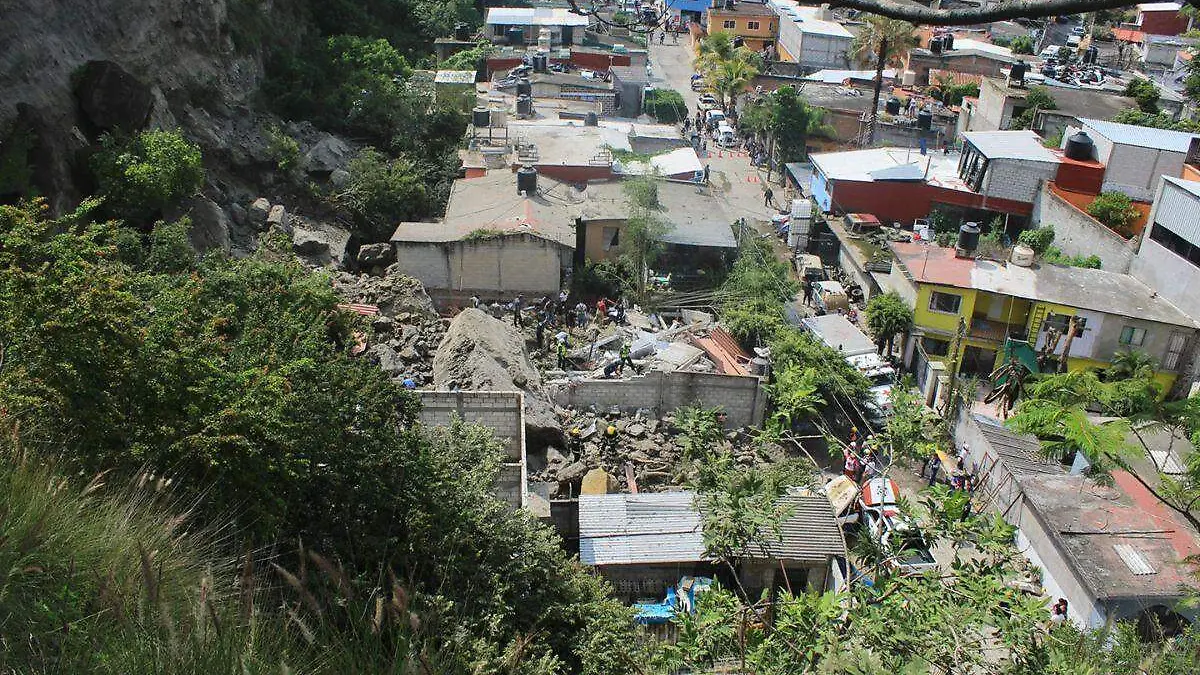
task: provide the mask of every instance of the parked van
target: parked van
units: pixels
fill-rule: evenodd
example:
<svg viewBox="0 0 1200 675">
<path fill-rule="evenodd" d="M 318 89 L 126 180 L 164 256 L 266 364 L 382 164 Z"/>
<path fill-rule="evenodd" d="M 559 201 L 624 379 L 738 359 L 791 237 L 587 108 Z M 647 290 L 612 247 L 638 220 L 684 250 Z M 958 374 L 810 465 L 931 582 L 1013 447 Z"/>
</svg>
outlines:
<svg viewBox="0 0 1200 675">
<path fill-rule="evenodd" d="M 805 318 L 801 322 L 802 327 L 827 346 L 843 354 L 847 362 L 869 380 L 876 414 L 882 417 L 890 415 L 893 411 L 892 392 L 897 377 L 894 368 L 878 354 L 878 347 L 871 339 L 845 317 L 837 314 L 828 314 L 823 316 Z"/>
<path fill-rule="evenodd" d="M 723 111 L 716 109 L 711 109 L 706 112 L 706 121 L 714 126 L 714 127 L 726 121 L 726 117 Z"/>
<path fill-rule="evenodd" d="M 718 126 L 714 134 L 714 141 L 719 145 L 726 147 L 732 147 L 736 142 L 736 136 L 733 128 L 725 122 L 723 120 Z"/>
</svg>

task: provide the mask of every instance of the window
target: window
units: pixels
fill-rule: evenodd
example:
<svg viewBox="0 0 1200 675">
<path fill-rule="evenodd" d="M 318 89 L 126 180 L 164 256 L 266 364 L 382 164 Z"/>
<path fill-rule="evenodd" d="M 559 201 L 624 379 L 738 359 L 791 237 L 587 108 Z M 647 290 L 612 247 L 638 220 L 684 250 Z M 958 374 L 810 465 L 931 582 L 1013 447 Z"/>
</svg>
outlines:
<svg viewBox="0 0 1200 675">
<path fill-rule="evenodd" d="M 734 29 L 736 26 L 735 20 L 723 20 L 723 29 Z"/>
<path fill-rule="evenodd" d="M 961 296 L 953 294 L 934 291 L 931 294 L 929 305 L 931 311 L 954 314 L 958 314 L 961 303 Z"/>
<path fill-rule="evenodd" d="M 502 25 L 493 25 L 493 35 L 497 37 L 504 37 L 505 33 L 506 26 Z"/>
<path fill-rule="evenodd" d="M 1167 351 L 1162 366 L 1164 370 L 1177 370 L 1179 366 L 1187 341 L 1187 336 L 1183 333 L 1173 332 L 1170 337 L 1168 344 Z"/>
<path fill-rule="evenodd" d="M 760 30 L 760 22 L 756 21 L 747 21 L 747 30 Z"/>
<path fill-rule="evenodd" d="M 1057 330 L 1060 334 L 1065 335 L 1070 327 L 1071 315 L 1055 314 L 1050 314 L 1045 319 L 1040 330 L 1041 332 L 1045 332 L 1051 328 Z M 1077 335 L 1082 334 L 1086 327 L 1087 319 L 1080 316 L 1077 320 Z"/>
<path fill-rule="evenodd" d="M 946 356 L 949 352 L 950 341 L 924 336 L 921 344 L 926 354 L 930 356 Z"/>
<path fill-rule="evenodd" d="M 1121 333 L 1119 341 L 1121 345 L 1136 346 L 1140 346 L 1144 343 L 1146 335 L 1146 330 L 1132 326 L 1124 326 Z"/>
<path fill-rule="evenodd" d="M 602 231 L 603 248 L 606 251 L 613 249 L 618 248 L 620 244 L 620 228 L 614 227 L 604 227 Z"/>
</svg>

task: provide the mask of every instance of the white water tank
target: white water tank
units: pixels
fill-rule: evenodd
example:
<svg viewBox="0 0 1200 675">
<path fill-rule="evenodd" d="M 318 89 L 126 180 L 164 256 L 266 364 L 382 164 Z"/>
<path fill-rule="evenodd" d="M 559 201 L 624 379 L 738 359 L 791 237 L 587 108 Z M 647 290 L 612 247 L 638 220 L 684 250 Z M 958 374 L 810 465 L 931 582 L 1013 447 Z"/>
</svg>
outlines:
<svg viewBox="0 0 1200 675">
<path fill-rule="evenodd" d="M 539 30 L 537 42 L 538 48 L 540 51 L 549 52 L 551 48 L 552 38 L 551 29 L 544 27 Z"/>
<path fill-rule="evenodd" d="M 915 83 L 916 74 L 915 71 L 909 70 L 904 70 L 901 75 L 901 82 L 902 86 L 909 87 L 914 85 Z"/>
<path fill-rule="evenodd" d="M 1022 267 L 1029 267 L 1033 265 L 1035 254 L 1033 249 L 1023 244 L 1018 244 L 1012 249 L 1011 260 L 1012 264 Z"/>
</svg>

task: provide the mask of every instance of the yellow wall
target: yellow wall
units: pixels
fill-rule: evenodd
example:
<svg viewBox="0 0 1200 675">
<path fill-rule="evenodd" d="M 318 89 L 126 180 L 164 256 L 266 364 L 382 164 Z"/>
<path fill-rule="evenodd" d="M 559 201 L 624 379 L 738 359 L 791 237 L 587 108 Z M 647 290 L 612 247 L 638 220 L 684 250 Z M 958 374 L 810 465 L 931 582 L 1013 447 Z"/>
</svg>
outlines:
<svg viewBox="0 0 1200 675">
<path fill-rule="evenodd" d="M 749 16 L 738 13 L 725 13 L 716 9 L 710 9 L 708 13 L 708 29 L 710 33 L 720 31 L 724 31 L 747 38 L 774 40 L 776 31 L 777 18 L 772 15 L 759 15 Z M 734 28 L 725 28 L 725 21 L 734 21 Z M 760 28 L 754 29 L 749 28 L 749 22 L 757 22 Z"/>
<path fill-rule="evenodd" d="M 937 332 L 952 335 L 957 332 L 960 315 L 969 321 L 973 313 L 977 292 L 972 289 L 966 289 L 928 284 L 919 284 L 915 310 L 914 311 L 914 322 L 917 326 Z M 958 314 L 951 314 L 929 310 L 930 299 L 934 291 L 938 292 L 957 295 L 962 298 Z"/>
<path fill-rule="evenodd" d="M 595 220 L 586 222 L 585 245 L 585 258 L 590 261 L 600 261 L 616 255 L 616 248 L 605 250 L 603 233 L 606 228 L 613 227 L 621 229 L 625 226 L 625 220 Z"/>
</svg>

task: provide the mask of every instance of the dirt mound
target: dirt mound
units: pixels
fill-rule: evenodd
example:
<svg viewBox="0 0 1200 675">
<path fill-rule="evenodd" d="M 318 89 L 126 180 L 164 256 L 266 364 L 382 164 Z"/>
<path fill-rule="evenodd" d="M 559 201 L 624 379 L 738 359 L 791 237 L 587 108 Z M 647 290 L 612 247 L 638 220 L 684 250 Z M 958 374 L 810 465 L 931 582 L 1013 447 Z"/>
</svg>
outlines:
<svg viewBox="0 0 1200 675">
<path fill-rule="evenodd" d="M 336 292 L 348 302 L 379 306 L 380 314 L 372 319 L 372 333 L 369 337 L 369 357 L 394 379 L 412 378 L 418 386 L 427 387 L 432 381 L 432 356 L 440 343 L 446 327 L 435 311 L 432 303 L 422 284 L 416 279 L 403 275 L 394 266 L 383 276 L 358 275 L 342 272 L 333 276 L 333 285 Z"/>
<path fill-rule="evenodd" d="M 433 384 L 440 389 L 457 387 L 464 390 L 525 391 L 527 441 L 537 442 L 533 437 L 556 436 L 559 432 L 559 424 L 547 395 L 541 390 L 541 377 L 525 348 L 525 337 L 510 323 L 501 321 L 477 309 L 465 309 L 453 319 L 433 359 Z"/>
<path fill-rule="evenodd" d="M 383 276 L 374 276 L 344 272 L 336 274 L 333 278 L 333 284 L 335 291 L 349 302 L 378 305 L 382 315 L 391 317 L 403 322 L 414 316 L 424 318 L 432 318 L 437 316 L 432 302 L 421 282 L 400 272 L 398 265 L 391 265 Z"/>
</svg>

